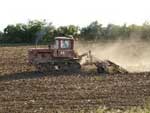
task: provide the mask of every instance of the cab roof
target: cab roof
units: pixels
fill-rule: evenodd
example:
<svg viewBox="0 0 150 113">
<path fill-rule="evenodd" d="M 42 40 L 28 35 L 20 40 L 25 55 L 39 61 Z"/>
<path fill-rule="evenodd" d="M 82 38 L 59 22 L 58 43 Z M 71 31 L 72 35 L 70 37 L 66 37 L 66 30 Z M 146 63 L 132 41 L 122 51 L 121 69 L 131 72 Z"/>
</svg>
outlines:
<svg viewBox="0 0 150 113">
<path fill-rule="evenodd" d="M 73 37 L 55 37 L 55 39 L 64 39 L 73 40 Z"/>
</svg>

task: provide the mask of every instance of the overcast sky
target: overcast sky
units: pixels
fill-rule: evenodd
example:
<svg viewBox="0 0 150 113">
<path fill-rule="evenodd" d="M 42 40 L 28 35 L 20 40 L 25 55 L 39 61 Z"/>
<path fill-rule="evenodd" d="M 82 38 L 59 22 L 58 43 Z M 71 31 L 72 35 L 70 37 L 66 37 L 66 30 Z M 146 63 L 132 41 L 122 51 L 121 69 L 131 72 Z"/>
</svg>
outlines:
<svg viewBox="0 0 150 113">
<path fill-rule="evenodd" d="M 42 20 L 40 19 L 45 19 L 49 22 L 51 22 L 56 26 L 73 24 L 78 25 L 82 27 L 87 25 L 91 22 L 97 20 L 104 25 L 107 25 L 108 23 L 119 24 L 121 25 L 125 23 L 130 24 L 134 23 L 137 24 L 141 24 L 145 21 L 150 21 L 150 0 L 0 0 L 0 30 L 1 30 L 9 24 L 21 23 L 25 23 L 29 20 L 37 19 Z"/>
</svg>

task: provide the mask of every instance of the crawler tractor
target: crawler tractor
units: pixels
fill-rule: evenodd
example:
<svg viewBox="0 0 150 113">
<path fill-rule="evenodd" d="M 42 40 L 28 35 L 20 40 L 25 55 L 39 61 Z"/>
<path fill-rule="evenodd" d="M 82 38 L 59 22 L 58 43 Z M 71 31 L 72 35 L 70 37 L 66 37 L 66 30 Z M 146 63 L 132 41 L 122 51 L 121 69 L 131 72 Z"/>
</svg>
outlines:
<svg viewBox="0 0 150 113">
<path fill-rule="evenodd" d="M 94 60 L 95 57 L 92 56 L 90 51 L 81 55 L 77 55 L 79 54 L 74 50 L 74 40 L 73 38 L 65 37 L 56 37 L 54 41 L 54 43 L 49 45 L 48 48 L 33 48 L 29 49 L 28 54 L 29 60 L 28 58 L 29 64 L 34 65 L 37 69 L 39 71 L 46 72 L 61 71 L 65 72 L 66 71 L 72 71 L 70 72 L 80 71 L 81 67 L 82 66 L 89 65 L 95 65 L 97 68 L 97 72 L 100 73 L 123 73 L 127 72 L 127 71 L 119 66 L 108 60 L 104 61 L 100 60 Z M 87 56 L 87 60 L 81 65 L 81 61 L 83 57 Z"/>
</svg>

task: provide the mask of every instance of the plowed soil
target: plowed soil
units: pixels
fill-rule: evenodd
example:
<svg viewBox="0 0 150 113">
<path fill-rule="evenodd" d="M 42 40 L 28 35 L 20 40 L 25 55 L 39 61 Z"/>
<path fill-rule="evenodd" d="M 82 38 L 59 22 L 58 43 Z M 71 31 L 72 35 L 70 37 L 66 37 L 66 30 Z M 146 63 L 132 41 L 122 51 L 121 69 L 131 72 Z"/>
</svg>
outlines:
<svg viewBox="0 0 150 113">
<path fill-rule="evenodd" d="M 61 73 L 45 74 L 36 72 L 35 68 L 26 64 L 27 60 L 27 50 L 31 46 L 23 46 L 21 47 L 0 47 L 0 113 L 32 113 L 37 112 L 41 113 L 56 112 L 62 111 L 70 113 L 71 112 L 77 112 L 83 110 L 86 112 L 91 110 L 96 109 L 102 106 L 105 106 L 109 108 L 126 109 L 127 107 L 138 106 L 142 106 L 149 101 L 150 93 L 150 72 L 137 73 L 133 73 L 121 75 L 99 75 L 97 74 L 84 72 L 71 74 L 69 73 Z"/>
</svg>

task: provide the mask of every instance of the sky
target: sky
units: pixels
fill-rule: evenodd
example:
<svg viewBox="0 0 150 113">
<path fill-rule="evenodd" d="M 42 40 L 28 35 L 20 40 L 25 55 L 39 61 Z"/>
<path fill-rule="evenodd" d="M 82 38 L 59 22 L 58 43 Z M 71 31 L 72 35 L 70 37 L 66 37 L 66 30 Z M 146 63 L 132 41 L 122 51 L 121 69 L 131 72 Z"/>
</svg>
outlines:
<svg viewBox="0 0 150 113">
<path fill-rule="evenodd" d="M 132 24 L 136 24 L 140 25 L 146 21 L 150 21 L 150 0 L 0 0 L 0 28 L 1 32 L 8 24 L 25 23 L 26 23 L 30 20 L 39 19 L 37 20 L 42 20 L 46 19 L 48 23 L 49 22 L 52 22 L 56 27 L 58 26 L 71 25 L 69 24 L 77 25 L 81 27 L 87 26 L 89 24 L 93 21 L 97 20 L 97 21 L 105 26 L 106 25 L 110 23 L 116 24 L 119 25 L 123 25 L 125 22 L 127 25 Z"/>
</svg>

